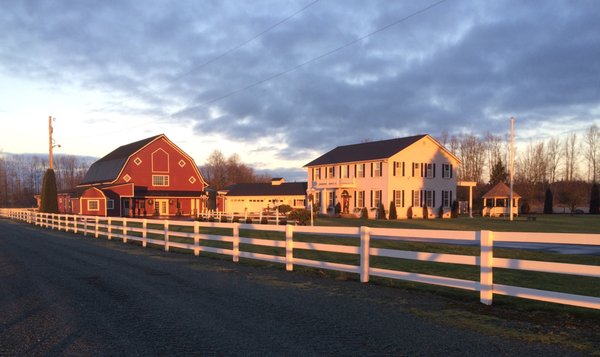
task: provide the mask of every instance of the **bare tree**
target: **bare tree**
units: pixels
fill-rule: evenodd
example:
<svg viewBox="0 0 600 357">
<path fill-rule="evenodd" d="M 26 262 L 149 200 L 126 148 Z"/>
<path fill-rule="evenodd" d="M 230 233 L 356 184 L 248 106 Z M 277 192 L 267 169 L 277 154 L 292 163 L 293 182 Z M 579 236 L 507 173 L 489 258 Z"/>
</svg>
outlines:
<svg viewBox="0 0 600 357">
<path fill-rule="evenodd" d="M 569 133 L 565 139 L 563 149 L 564 147 L 564 181 L 572 181 L 576 178 L 577 156 L 577 137 L 576 133 Z"/>
<path fill-rule="evenodd" d="M 212 188 L 218 190 L 235 183 L 243 183 L 264 182 L 270 179 L 264 176 L 256 174 L 253 168 L 241 162 L 239 155 L 233 153 L 227 160 L 221 151 L 216 150 L 211 153 L 201 170 L 205 178 Z"/>
<path fill-rule="evenodd" d="M 558 170 L 561 158 L 560 141 L 558 138 L 550 138 L 546 144 L 546 160 L 548 180 L 550 183 L 554 183 L 557 179 L 558 174 Z"/>
<path fill-rule="evenodd" d="M 595 183 L 597 181 L 599 174 L 600 165 L 599 161 L 600 157 L 600 132 L 597 125 L 595 123 L 589 127 L 585 133 L 584 139 L 585 145 L 584 149 L 585 153 L 585 157 L 587 161 L 588 167 L 588 180 Z"/>
<path fill-rule="evenodd" d="M 469 181 L 483 182 L 483 174 L 486 158 L 485 142 L 473 134 L 468 134 L 455 139 L 454 136 L 451 140 L 451 146 L 454 146 L 453 153 L 458 151 L 458 156 L 461 160 L 462 164 L 459 168 L 459 179 Z M 456 146 L 458 146 L 458 150 L 456 150 Z"/>
</svg>

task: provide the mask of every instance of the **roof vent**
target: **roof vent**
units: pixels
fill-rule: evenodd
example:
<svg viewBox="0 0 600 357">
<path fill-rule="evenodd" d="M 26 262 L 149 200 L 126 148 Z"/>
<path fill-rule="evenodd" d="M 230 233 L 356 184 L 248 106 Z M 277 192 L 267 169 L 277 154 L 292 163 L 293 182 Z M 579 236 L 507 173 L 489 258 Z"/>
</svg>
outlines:
<svg viewBox="0 0 600 357">
<path fill-rule="evenodd" d="M 283 178 L 272 178 L 271 183 L 273 186 L 277 186 L 283 184 L 281 183 L 285 183 L 285 179 Z"/>
</svg>

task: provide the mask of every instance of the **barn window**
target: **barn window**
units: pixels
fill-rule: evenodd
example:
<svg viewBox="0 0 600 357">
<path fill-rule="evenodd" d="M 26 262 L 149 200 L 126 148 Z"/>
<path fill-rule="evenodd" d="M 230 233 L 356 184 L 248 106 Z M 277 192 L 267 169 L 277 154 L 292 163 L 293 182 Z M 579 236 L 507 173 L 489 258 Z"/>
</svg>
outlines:
<svg viewBox="0 0 600 357">
<path fill-rule="evenodd" d="M 186 164 L 186 163 L 183 159 L 178 162 L 179 166 L 183 168 Z"/>
<path fill-rule="evenodd" d="M 99 200 L 89 200 L 88 199 L 87 204 L 88 211 L 99 211 Z"/>
<path fill-rule="evenodd" d="M 152 178 L 152 185 L 155 186 L 169 186 L 169 175 L 153 175 Z"/>
</svg>

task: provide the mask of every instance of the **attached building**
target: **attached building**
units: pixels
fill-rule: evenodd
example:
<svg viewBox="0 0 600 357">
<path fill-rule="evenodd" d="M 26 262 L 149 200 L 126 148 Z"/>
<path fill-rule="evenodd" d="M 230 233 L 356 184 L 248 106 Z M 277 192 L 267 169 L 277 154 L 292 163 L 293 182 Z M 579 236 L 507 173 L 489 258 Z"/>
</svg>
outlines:
<svg viewBox="0 0 600 357">
<path fill-rule="evenodd" d="M 358 214 L 363 207 L 367 208 L 370 217 L 375 217 L 377 207 L 381 204 L 389 214 L 390 203 L 394 204 L 399 218 L 412 218 L 422 217 L 426 206 L 430 217 L 436 217 L 442 208 L 445 216 L 449 215 L 452 204 L 456 197 L 456 170 L 460 160 L 430 135 L 414 136 L 380 141 L 376 141 L 337 147 L 305 165 L 308 172 L 308 192 L 314 206 L 319 207 L 321 213 L 331 212 L 339 201 L 343 213 L 351 213 Z"/>
<path fill-rule="evenodd" d="M 286 183 L 284 179 L 280 178 L 275 178 L 269 183 L 242 183 L 231 185 L 223 189 L 218 191 L 217 204 L 219 211 L 228 214 L 235 214 L 256 213 L 274 209 L 278 206 L 283 205 L 288 205 L 294 208 L 306 208 L 306 200 L 307 182 L 296 182 Z"/>
</svg>

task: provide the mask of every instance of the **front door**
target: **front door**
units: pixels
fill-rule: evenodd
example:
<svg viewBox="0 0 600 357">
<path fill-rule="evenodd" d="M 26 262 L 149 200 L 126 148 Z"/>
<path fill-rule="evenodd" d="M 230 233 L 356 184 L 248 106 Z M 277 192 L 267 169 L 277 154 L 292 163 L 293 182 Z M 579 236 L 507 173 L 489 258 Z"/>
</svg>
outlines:
<svg viewBox="0 0 600 357">
<path fill-rule="evenodd" d="M 165 216 L 169 214 L 169 201 L 166 199 L 156 199 L 155 202 L 155 213 L 156 213 L 161 216 Z"/>
<path fill-rule="evenodd" d="M 123 210 L 122 215 L 125 217 L 129 217 L 130 209 L 130 203 L 129 199 L 125 199 L 123 202 Z"/>
</svg>

